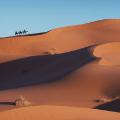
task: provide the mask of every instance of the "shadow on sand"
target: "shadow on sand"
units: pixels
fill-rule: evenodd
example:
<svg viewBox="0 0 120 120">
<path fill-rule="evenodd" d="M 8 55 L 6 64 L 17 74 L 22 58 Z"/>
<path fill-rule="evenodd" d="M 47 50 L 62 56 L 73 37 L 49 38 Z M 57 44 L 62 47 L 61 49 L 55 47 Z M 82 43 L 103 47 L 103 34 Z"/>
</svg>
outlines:
<svg viewBox="0 0 120 120">
<path fill-rule="evenodd" d="M 90 62 L 96 59 L 95 57 L 90 55 L 89 47 L 82 49 L 66 53 L 53 55 L 37 56 L 35 56 L 27 58 L 17 60 L 0 64 L 0 90 L 15 88 L 25 86 L 42 83 L 51 82 L 56 80 L 60 80 L 60 79 L 68 74 L 73 71 Z"/>
<path fill-rule="evenodd" d="M 2 105 L 6 106 L 5 105 L 7 106 L 9 105 L 12 106 L 16 106 L 15 102 L 0 102 L 0 106 Z"/>
<path fill-rule="evenodd" d="M 107 103 L 105 103 L 94 108 L 96 109 L 105 110 L 109 111 L 120 112 L 120 99 L 118 99 Z"/>
</svg>

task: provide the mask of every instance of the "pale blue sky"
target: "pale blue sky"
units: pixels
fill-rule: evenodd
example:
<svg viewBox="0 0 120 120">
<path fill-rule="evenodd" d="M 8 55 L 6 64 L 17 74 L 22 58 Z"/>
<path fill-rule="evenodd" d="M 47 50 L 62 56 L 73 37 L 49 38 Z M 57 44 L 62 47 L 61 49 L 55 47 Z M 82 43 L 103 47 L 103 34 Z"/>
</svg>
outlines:
<svg viewBox="0 0 120 120">
<path fill-rule="evenodd" d="M 5 36 L 14 35 L 15 30 L 21 30 L 26 29 L 30 31 L 31 33 L 42 32 L 47 31 L 54 28 L 59 27 L 71 25 L 80 24 L 101 19 L 110 18 L 120 18 L 120 0 L 18 0 L 0 0 L 0 36 Z"/>
</svg>

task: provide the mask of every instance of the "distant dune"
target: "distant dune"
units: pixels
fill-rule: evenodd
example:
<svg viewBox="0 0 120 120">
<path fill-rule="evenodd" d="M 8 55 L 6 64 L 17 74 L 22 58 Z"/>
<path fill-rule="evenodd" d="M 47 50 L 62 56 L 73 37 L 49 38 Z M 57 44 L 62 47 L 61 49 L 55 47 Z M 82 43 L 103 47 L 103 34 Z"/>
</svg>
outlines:
<svg viewBox="0 0 120 120">
<path fill-rule="evenodd" d="M 5 38 L 1 38 L 0 43 L 0 51 L 1 51 L 0 55 L 1 62 L 10 61 L 16 59 L 24 58 L 25 57 L 41 55 L 50 54 L 56 54 L 63 53 L 75 50 L 97 44 L 109 42 L 119 42 L 120 37 L 119 33 L 120 27 L 120 20 L 101 20 L 101 21 L 90 23 L 82 25 L 67 27 L 55 29 L 45 34 L 39 35 L 39 34 L 32 36 L 24 36 Z"/>
<path fill-rule="evenodd" d="M 7 115 L 14 116 L 13 114 L 16 113 L 16 118 L 21 119 L 27 119 L 31 120 L 35 119 L 40 119 L 47 120 L 49 116 L 56 120 L 65 120 L 69 119 L 73 120 L 77 119 L 86 120 L 119 120 L 120 118 L 118 113 L 102 111 L 110 107 L 111 111 L 116 111 L 112 106 L 112 108 L 108 105 L 115 100 L 120 97 L 120 41 L 120 19 L 107 19 L 98 21 L 80 25 L 58 28 L 45 33 L 16 36 L 8 37 L 4 38 L 0 38 L 0 102 L 2 103 L 6 102 L 7 103 L 12 102 L 16 99 L 21 95 L 28 99 L 32 104 L 33 107 L 29 107 L 16 109 L 15 110 L 16 106 L 8 105 L 0 105 L 0 119 L 7 120 Z M 95 110 L 92 108 L 103 109 L 101 110 Z M 119 106 L 117 110 L 120 111 Z M 14 110 L 6 111 L 10 109 Z M 28 115 L 29 112 L 31 116 Z M 70 114 L 71 116 L 67 115 Z"/>
</svg>

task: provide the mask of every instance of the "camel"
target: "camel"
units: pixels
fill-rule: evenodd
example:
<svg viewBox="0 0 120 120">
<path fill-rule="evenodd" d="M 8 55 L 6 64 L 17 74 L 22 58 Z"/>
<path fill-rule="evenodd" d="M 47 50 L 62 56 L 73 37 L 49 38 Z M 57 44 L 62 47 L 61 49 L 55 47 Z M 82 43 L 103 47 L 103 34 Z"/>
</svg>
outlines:
<svg viewBox="0 0 120 120">
<path fill-rule="evenodd" d="M 16 30 L 15 35 L 15 36 L 19 35 L 26 34 L 29 32 L 24 29 L 23 31 L 19 31 L 17 32 Z"/>
</svg>

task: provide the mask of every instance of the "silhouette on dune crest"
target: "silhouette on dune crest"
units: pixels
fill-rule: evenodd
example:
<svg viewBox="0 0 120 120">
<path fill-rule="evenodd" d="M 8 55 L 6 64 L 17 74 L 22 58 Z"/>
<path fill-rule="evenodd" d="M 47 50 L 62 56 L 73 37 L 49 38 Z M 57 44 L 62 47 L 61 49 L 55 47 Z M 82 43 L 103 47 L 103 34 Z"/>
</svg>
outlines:
<svg viewBox="0 0 120 120">
<path fill-rule="evenodd" d="M 0 119 L 3 120 L 3 117 L 9 118 L 9 114 L 13 115 L 10 119 L 14 117 L 20 120 L 25 117 L 32 120 L 36 119 L 36 115 L 40 119 L 44 120 L 44 117 L 51 116 L 51 114 L 55 115 L 57 120 L 63 118 L 63 120 L 67 119 L 72 119 L 71 117 L 73 114 L 73 120 L 76 119 L 76 113 L 80 115 L 80 119 L 101 120 L 119 120 L 120 118 L 119 113 L 111 112 L 112 111 L 120 112 L 120 100 L 115 96 L 120 96 L 120 56 L 119 58 L 120 50 L 120 20 L 114 20 L 102 20 L 89 23 L 81 25 L 71 26 L 54 29 L 50 31 L 41 33 L 32 34 L 28 34 L 4 38 L 0 38 L 0 98 L 1 104 L 0 111 L 12 109 L 16 108 L 18 106 L 31 105 L 32 102 L 32 107 L 27 107 L 22 109 L 9 111 L 5 111 L 0 113 Z M 15 98 L 19 95 L 25 96 L 30 102 L 22 100 L 18 98 L 15 102 Z M 17 105 L 15 106 L 9 101 L 14 101 Z M 17 112 L 20 117 L 17 118 Z M 47 106 L 40 107 L 43 105 L 49 105 Z M 73 107 L 70 111 L 70 106 Z M 62 114 L 58 112 L 63 112 L 63 116 Z M 40 116 L 43 115 L 43 118 Z M 31 117 L 28 115 L 32 115 Z M 49 120 L 49 118 L 45 120 Z M 63 107 L 56 107 L 61 106 Z"/>
</svg>

